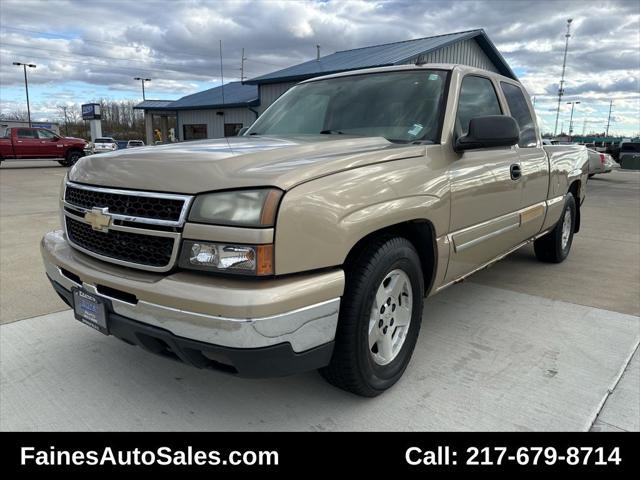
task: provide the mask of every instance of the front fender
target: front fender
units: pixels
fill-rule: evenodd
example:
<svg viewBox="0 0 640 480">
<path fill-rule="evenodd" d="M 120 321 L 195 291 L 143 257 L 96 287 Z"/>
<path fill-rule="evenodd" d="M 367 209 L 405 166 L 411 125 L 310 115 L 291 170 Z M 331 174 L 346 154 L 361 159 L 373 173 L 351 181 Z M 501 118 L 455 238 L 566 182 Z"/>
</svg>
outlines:
<svg viewBox="0 0 640 480">
<path fill-rule="evenodd" d="M 286 193 L 279 210 L 275 233 L 275 270 L 277 275 L 330 267 L 343 264 L 348 254 L 357 242 L 368 235 L 387 227 L 415 220 L 428 221 L 433 225 L 436 235 L 442 235 L 448 229 L 449 215 L 448 192 L 446 176 L 425 168 L 424 159 L 408 159 L 401 161 L 369 166 L 328 176 L 299 186 Z"/>
</svg>

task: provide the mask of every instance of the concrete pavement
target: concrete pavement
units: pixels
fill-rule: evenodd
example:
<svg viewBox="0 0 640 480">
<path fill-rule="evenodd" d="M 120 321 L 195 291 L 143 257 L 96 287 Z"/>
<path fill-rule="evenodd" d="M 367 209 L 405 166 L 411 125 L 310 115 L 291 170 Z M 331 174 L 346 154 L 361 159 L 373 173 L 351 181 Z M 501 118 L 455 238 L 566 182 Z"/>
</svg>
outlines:
<svg viewBox="0 0 640 480">
<path fill-rule="evenodd" d="M 2 388 L 0 392 L 0 429 L 5 430 L 382 430 L 589 430 L 601 405 L 640 340 L 638 317 L 468 283 L 450 289 L 428 301 L 421 333 L 412 361 L 402 380 L 393 389 L 374 399 L 359 398 L 329 386 L 315 372 L 282 379 L 247 380 L 208 370 L 198 370 L 161 357 L 153 356 L 111 337 L 105 337 L 75 320 L 68 311 L 1 326 L 0 363 L 2 367 Z"/>
<path fill-rule="evenodd" d="M 5 160 L 0 169 L 0 324 L 66 309 L 67 307 L 52 290 L 46 280 L 39 250 L 39 242 L 43 234 L 60 226 L 58 196 L 60 184 L 67 170 L 55 161 L 15 161 Z"/>
<path fill-rule="evenodd" d="M 526 247 L 489 269 L 427 301 L 423 327 L 414 358 L 404 378 L 394 389 L 373 400 L 360 399 L 330 387 L 314 373 L 276 380 L 244 380 L 209 371 L 198 370 L 154 356 L 97 333 L 76 321 L 47 283 L 37 247 L 41 234 L 58 225 L 57 191 L 65 169 L 50 163 L 13 164 L 5 161 L 0 169 L 0 324 L 0 421 L 0 430 L 118 429 L 311 430 L 588 430 L 640 430 L 640 366 L 637 353 L 631 357 L 640 337 L 640 173 L 618 171 L 591 179 L 583 212 L 583 229 L 576 238 L 569 259 L 560 265 L 539 264 Z"/>
</svg>

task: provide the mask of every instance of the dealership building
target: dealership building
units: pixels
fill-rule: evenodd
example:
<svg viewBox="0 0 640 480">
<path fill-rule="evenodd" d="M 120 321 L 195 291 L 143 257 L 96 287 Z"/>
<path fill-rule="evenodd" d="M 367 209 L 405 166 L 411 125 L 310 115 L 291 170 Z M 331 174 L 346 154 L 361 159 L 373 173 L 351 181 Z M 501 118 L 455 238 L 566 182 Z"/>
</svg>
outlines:
<svg viewBox="0 0 640 480">
<path fill-rule="evenodd" d="M 151 145 L 159 136 L 162 142 L 168 141 L 169 125 L 176 130 L 176 141 L 210 138 L 218 138 L 235 135 L 240 128 L 251 125 L 256 118 L 283 93 L 300 81 L 324 75 L 367 68 L 419 63 L 447 63 L 467 65 L 492 71 L 516 79 L 515 74 L 483 30 L 474 30 L 340 51 L 242 82 L 233 82 L 181 98 L 175 101 L 147 100 L 139 104 L 134 108 L 144 110 L 147 141 Z"/>
</svg>

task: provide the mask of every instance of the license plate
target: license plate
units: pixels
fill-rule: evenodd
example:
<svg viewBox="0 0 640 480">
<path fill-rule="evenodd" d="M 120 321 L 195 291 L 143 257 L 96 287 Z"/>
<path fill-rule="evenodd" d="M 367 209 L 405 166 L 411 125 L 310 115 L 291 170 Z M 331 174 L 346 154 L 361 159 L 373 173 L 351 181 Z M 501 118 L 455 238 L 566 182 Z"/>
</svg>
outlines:
<svg viewBox="0 0 640 480">
<path fill-rule="evenodd" d="M 77 288 L 73 290 L 74 306 L 74 310 L 75 318 L 85 324 L 106 335 L 109 335 L 107 316 L 106 304 L 98 297 L 81 289 Z"/>
</svg>

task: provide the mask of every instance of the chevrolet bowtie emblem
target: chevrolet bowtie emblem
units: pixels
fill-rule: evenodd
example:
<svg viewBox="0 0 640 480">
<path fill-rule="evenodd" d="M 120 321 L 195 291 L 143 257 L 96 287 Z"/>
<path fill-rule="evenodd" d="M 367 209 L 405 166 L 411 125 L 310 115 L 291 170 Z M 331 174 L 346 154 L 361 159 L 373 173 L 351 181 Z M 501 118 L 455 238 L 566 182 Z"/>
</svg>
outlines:
<svg viewBox="0 0 640 480">
<path fill-rule="evenodd" d="M 104 232 L 108 232 L 108 228 L 111 222 L 111 217 L 108 213 L 108 208 L 104 208 L 94 207 L 89 211 L 85 213 L 84 218 L 92 227 L 93 230 Z"/>
</svg>

